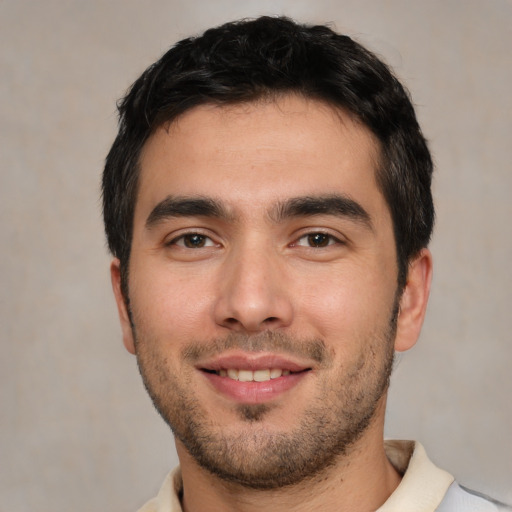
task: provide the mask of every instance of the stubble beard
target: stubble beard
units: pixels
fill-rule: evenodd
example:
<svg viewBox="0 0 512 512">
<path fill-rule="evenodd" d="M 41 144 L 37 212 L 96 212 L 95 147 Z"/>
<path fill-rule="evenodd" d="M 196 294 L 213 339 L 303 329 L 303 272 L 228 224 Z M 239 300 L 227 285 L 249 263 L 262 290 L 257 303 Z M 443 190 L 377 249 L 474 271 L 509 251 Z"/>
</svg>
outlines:
<svg viewBox="0 0 512 512">
<path fill-rule="evenodd" d="M 336 377 L 320 382 L 316 401 L 305 409 L 297 427 L 290 431 L 281 432 L 267 428 L 264 421 L 273 408 L 272 404 L 236 405 L 236 412 L 243 426 L 235 432 L 230 429 L 224 431 L 212 423 L 200 401 L 189 389 L 188 383 L 171 372 L 166 357 L 152 351 L 151 340 L 136 339 L 138 365 L 146 388 L 158 412 L 168 424 L 177 438 L 199 465 L 226 482 L 253 489 L 268 490 L 290 486 L 319 475 L 347 455 L 371 424 L 380 401 L 388 388 L 394 357 L 393 343 L 396 333 L 397 305 L 384 332 L 374 334 L 371 340 L 361 340 L 361 345 L 367 348 L 350 367 L 341 367 Z M 236 347 L 247 350 L 249 346 L 254 350 L 287 349 L 305 355 L 316 353 L 321 361 L 320 367 L 330 367 L 332 357 L 320 340 L 296 340 L 284 335 L 269 331 L 252 337 L 231 335 L 227 338 L 192 344 L 183 351 L 182 359 L 190 358 L 204 347 L 214 347 L 213 351 Z"/>
</svg>

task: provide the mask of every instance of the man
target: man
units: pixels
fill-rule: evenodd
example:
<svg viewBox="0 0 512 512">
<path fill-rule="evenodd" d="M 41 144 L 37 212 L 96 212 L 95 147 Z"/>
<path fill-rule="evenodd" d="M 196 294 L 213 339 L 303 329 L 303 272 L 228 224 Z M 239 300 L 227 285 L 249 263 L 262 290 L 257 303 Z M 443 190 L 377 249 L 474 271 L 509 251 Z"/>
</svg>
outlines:
<svg viewBox="0 0 512 512">
<path fill-rule="evenodd" d="M 107 158 L 103 181 L 104 216 L 109 246 L 114 256 L 111 273 L 126 348 L 136 356 L 144 383 L 156 407 L 175 435 L 180 467 L 167 477 L 157 498 L 147 503 L 141 511 L 250 511 L 258 509 L 342 511 L 496 511 L 499 506 L 460 488 L 451 475 L 433 466 L 419 443 L 382 441 L 385 405 L 394 352 L 407 350 L 416 343 L 426 311 L 433 263 L 427 247 L 435 217 L 430 189 L 432 162 L 406 91 L 382 62 L 355 42 L 324 27 L 301 26 L 287 19 L 264 17 L 256 20 L 231 23 L 178 43 L 138 79 L 120 105 L 120 131 Z"/>
</svg>

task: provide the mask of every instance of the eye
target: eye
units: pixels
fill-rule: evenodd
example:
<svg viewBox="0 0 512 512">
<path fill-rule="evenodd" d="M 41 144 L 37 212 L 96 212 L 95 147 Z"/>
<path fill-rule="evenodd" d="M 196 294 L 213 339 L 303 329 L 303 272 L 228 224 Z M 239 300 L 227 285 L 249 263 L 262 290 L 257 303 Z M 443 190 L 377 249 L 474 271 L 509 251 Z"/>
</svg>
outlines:
<svg viewBox="0 0 512 512">
<path fill-rule="evenodd" d="M 315 248 L 321 248 L 341 242 L 333 236 L 323 232 L 316 232 L 314 233 L 310 233 L 302 236 L 297 240 L 296 245 L 301 246 L 305 246 Z"/>
<path fill-rule="evenodd" d="M 198 249 L 206 247 L 212 247 L 216 245 L 208 236 L 198 233 L 188 233 L 181 236 L 172 240 L 168 245 L 175 245 L 191 249 Z"/>
</svg>

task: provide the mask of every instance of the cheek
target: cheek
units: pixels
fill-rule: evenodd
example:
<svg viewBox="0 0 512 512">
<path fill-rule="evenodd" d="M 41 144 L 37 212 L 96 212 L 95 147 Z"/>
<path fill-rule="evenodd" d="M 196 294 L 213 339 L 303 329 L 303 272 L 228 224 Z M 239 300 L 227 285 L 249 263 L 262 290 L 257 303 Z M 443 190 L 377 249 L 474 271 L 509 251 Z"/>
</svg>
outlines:
<svg viewBox="0 0 512 512">
<path fill-rule="evenodd" d="M 164 335 L 166 340 L 170 335 L 174 341 L 179 341 L 181 337 L 188 340 L 192 337 L 197 337 L 206 324 L 211 300 L 206 290 L 204 281 L 183 273 L 171 273 L 160 270 L 156 271 L 146 268 L 144 273 L 135 274 L 140 278 L 130 283 L 130 302 L 135 324 L 140 334 L 145 333 L 158 337 Z"/>
<path fill-rule="evenodd" d="M 343 340 L 347 343 L 352 339 L 360 339 L 366 335 L 387 328 L 394 300 L 396 286 L 392 279 L 385 278 L 386 274 L 381 272 L 370 273 L 367 269 L 352 268 L 348 271 L 332 272 L 325 276 L 316 276 L 314 280 L 310 280 L 296 291 L 298 302 L 297 306 L 298 318 L 313 326 L 316 334 L 328 340 L 336 339 Z"/>
</svg>

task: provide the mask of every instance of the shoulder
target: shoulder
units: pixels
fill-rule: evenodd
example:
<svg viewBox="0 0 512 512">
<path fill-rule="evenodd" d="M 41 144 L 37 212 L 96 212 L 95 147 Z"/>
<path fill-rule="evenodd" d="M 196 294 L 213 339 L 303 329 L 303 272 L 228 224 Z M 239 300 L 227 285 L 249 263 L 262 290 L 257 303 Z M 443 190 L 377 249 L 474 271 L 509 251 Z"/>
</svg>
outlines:
<svg viewBox="0 0 512 512">
<path fill-rule="evenodd" d="M 413 441 L 400 441 L 394 440 L 385 442 L 386 455 L 397 471 L 403 475 L 402 481 L 385 503 L 380 507 L 378 512 L 512 512 L 511 507 L 471 490 L 464 488 L 457 483 L 452 475 L 434 465 L 429 459 L 421 444 Z"/>
<path fill-rule="evenodd" d="M 512 511 L 512 508 L 506 505 L 474 491 L 465 488 L 454 482 L 449 488 L 442 502 L 436 510 L 436 512 L 501 512 Z"/>
<path fill-rule="evenodd" d="M 161 487 L 157 496 L 149 501 L 141 508 L 136 512 L 182 512 L 180 501 L 180 496 L 182 493 L 182 480 L 180 468 L 177 467 L 167 475 Z"/>
<path fill-rule="evenodd" d="M 146 502 L 144 506 L 140 508 L 137 512 L 157 512 L 158 510 L 157 498 L 154 498 L 147 502 Z"/>
</svg>

